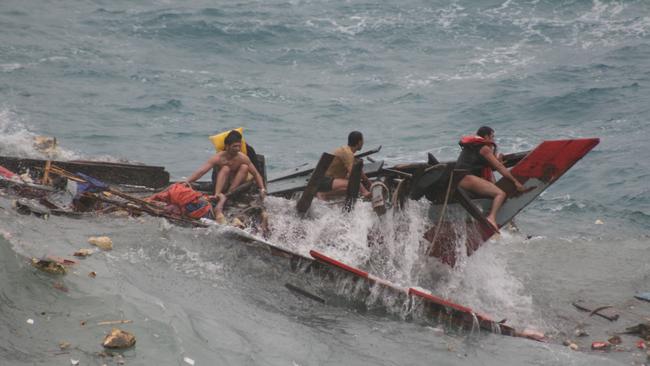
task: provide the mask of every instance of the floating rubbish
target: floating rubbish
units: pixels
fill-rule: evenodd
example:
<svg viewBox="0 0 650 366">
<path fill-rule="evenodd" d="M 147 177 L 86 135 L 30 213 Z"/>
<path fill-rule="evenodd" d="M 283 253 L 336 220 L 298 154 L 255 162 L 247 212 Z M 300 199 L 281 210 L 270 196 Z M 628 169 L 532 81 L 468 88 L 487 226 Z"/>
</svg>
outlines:
<svg viewBox="0 0 650 366">
<path fill-rule="evenodd" d="M 595 341 L 593 341 L 591 346 L 592 350 L 608 350 L 611 346 L 611 344 L 607 342 Z"/>
<path fill-rule="evenodd" d="M 619 345 L 623 342 L 622 341 L 620 337 L 621 336 L 616 335 L 611 337 L 608 340 L 609 343 L 613 345 Z"/>
<path fill-rule="evenodd" d="M 642 349 L 642 350 L 647 348 L 647 346 L 644 340 L 640 340 L 636 343 L 636 347 L 640 349 Z"/>
<path fill-rule="evenodd" d="M 96 278 L 96 274 L 97 275 L 95 271 L 91 271 L 93 272 L 89 272 L 88 275 L 88 276 L 92 278 Z"/>
<path fill-rule="evenodd" d="M 47 259 L 40 259 L 32 258 L 31 262 L 32 266 L 44 272 L 52 274 L 63 275 L 67 273 L 67 270 L 65 266 L 61 264 L 51 260 Z"/>
<path fill-rule="evenodd" d="M 589 334 L 583 329 L 579 328 L 574 331 L 574 335 L 577 337 L 582 337 L 589 336 Z"/>
<path fill-rule="evenodd" d="M 188 357 L 184 357 L 184 362 L 185 362 L 190 365 L 193 366 L 195 363 L 196 362 L 192 359 Z"/>
<path fill-rule="evenodd" d="M 598 219 L 594 222 L 594 224 L 599 225 L 603 225 L 604 223 L 602 220 Z"/>
<path fill-rule="evenodd" d="M 53 283 L 53 288 L 54 288 L 63 292 L 67 292 L 66 293 L 69 291 L 67 287 L 61 282 L 57 282 L 59 281 Z"/>
<path fill-rule="evenodd" d="M 95 252 L 94 251 L 93 249 L 82 248 L 74 252 L 73 255 L 77 257 L 86 257 L 91 255 Z"/>
<path fill-rule="evenodd" d="M 633 296 L 635 297 L 635 298 L 640 300 L 649 301 L 650 303 L 650 292 L 645 292 L 643 293 L 639 293 Z"/>
<path fill-rule="evenodd" d="M 34 320 L 30 318 L 26 320 L 27 323 L 31 325 L 35 324 L 34 323 Z"/>
<path fill-rule="evenodd" d="M 112 320 L 110 321 L 101 321 L 96 324 L 99 325 L 107 325 L 122 324 L 126 324 L 134 322 L 131 320 Z"/>
<path fill-rule="evenodd" d="M 80 361 L 78 360 L 70 359 L 71 363 L 73 366 L 78 365 L 79 365 Z"/>
<path fill-rule="evenodd" d="M 646 340 L 650 340 L 650 322 L 645 322 L 647 323 L 641 323 L 635 326 L 626 328 L 626 331 L 622 333 L 624 334 L 636 334 L 645 339 Z"/>
<path fill-rule="evenodd" d="M 574 351 L 577 351 L 579 348 L 577 344 L 573 343 L 572 342 L 569 346 L 570 349 Z"/>
<path fill-rule="evenodd" d="M 59 347 L 61 350 L 65 350 L 69 348 L 72 345 L 68 342 L 66 341 L 62 341 L 60 342 L 59 343 Z"/>
<path fill-rule="evenodd" d="M 122 349 L 132 347 L 136 342 L 135 336 L 128 332 L 121 330 L 117 328 L 113 328 L 105 338 L 102 344 L 105 348 Z"/>
<path fill-rule="evenodd" d="M 96 246 L 102 250 L 107 251 L 112 250 L 113 245 L 112 241 L 109 237 L 105 236 L 100 236 L 102 237 L 91 237 L 88 239 L 88 243 L 89 243 Z"/>
<path fill-rule="evenodd" d="M 582 300 L 578 300 L 572 303 L 572 305 L 581 311 L 590 312 L 589 316 L 597 315 L 606 319 L 610 321 L 616 321 L 619 317 L 619 315 L 613 307 L 609 305 L 603 306 L 599 306 L 590 302 Z"/>
</svg>

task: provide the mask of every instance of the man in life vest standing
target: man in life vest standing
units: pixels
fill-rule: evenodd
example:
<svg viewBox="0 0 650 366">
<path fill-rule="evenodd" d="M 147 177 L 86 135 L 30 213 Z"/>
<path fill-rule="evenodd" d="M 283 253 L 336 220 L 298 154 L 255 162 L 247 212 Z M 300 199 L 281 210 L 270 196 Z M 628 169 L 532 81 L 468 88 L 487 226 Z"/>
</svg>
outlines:
<svg viewBox="0 0 650 366">
<path fill-rule="evenodd" d="M 223 208 L 227 199 L 223 191 L 231 192 L 245 181 L 248 173 L 252 174 L 258 186 L 262 200 L 266 194 L 263 178 L 249 158 L 241 152 L 242 144 L 242 134 L 233 129 L 225 138 L 225 150 L 219 152 L 214 155 L 194 172 L 187 180 L 187 183 L 192 183 L 199 179 L 211 169 L 218 167 L 219 169 L 215 185 L 214 196 L 218 201 L 215 211 L 216 221 L 223 221 Z"/>
<path fill-rule="evenodd" d="M 487 126 L 479 127 L 476 136 L 464 136 L 459 143 L 462 150 L 454 168 L 466 170 L 470 173 L 463 177 L 459 183 L 459 187 L 481 196 L 485 196 L 493 198 L 492 206 L 486 218 L 497 230 L 496 214 L 507 197 L 506 193 L 494 184 L 493 169 L 497 171 L 504 177 L 513 183 L 518 192 L 523 192 L 527 190 L 510 172 L 501 162 L 501 157 L 496 155 L 496 146 L 494 138 L 495 134 L 493 129 Z"/>
<path fill-rule="evenodd" d="M 347 190 L 349 180 L 355 160 L 354 153 L 362 149 L 364 141 L 362 133 L 358 131 L 349 132 L 348 139 L 348 144 L 335 149 L 333 153 L 334 158 L 323 178 L 319 184 L 317 197 L 320 199 L 327 199 L 339 195 L 344 194 Z M 370 193 L 364 185 L 369 183 L 367 176 L 362 171 L 361 178 L 363 184 L 360 185 L 360 192 L 363 197 L 369 197 Z"/>
</svg>

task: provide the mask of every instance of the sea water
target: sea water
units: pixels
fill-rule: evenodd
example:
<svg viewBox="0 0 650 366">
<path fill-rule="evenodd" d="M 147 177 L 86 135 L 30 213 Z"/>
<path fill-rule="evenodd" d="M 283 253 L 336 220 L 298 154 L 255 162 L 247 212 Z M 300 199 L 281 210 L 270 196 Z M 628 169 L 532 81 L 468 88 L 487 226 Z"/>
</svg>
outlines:
<svg viewBox="0 0 650 366">
<path fill-rule="evenodd" d="M 553 336 L 549 345 L 494 335 L 468 335 L 412 321 L 394 309 L 380 315 L 342 304 L 321 304 L 286 290 L 286 271 L 246 248 L 228 228 L 187 229 L 153 218 L 44 219 L 16 214 L 7 196 L 0 199 L 0 365 L 69 364 L 71 359 L 90 365 L 115 364 L 118 357 L 102 357 L 101 341 L 110 328 L 97 322 L 127 318 L 134 323 L 119 326 L 136 334 L 137 346 L 120 355 L 130 365 L 214 365 L 503 365 L 542 364 L 547 365 L 642 364 L 646 357 L 625 337 L 627 352 L 589 353 L 590 340 L 601 340 L 650 316 L 650 305 L 633 299 L 634 293 L 650 290 L 650 165 L 647 145 L 650 83 L 650 3 L 643 1 L 572 0 L 406 1 L 365 2 L 361 1 L 77 1 L 37 2 L 5 0 L 0 3 L 0 155 L 44 158 L 32 145 L 34 135 L 56 136 L 60 147 L 54 158 L 137 162 L 165 166 L 175 180 L 188 176 L 214 152 L 208 136 L 235 127 L 244 127 L 246 140 L 267 158 L 269 176 L 305 162 L 313 164 L 323 152 L 344 144 L 350 130 L 363 131 L 366 149 L 383 145 L 376 157 L 390 163 L 424 161 L 429 151 L 441 160 L 457 158 L 459 138 L 485 124 L 494 127 L 500 152 L 526 151 L 545 139 L 600 137 L 602 143 L 517 217 L 518 232 L 505 232 L 452 270 L 419 256 L 427 202 L 412 202 L 403 213 L 378 219 L 360 202 L 353 214 L 342 214 L 336 208 L 316 202 L 309 221 L 297 221 L 291 202 L 269 197 L 273 243 L 305 255 L 313 248 L 356 266 L 370 263 L 377 274 L 402 286 L 417 285 L 521 328 L 533 328 Z M 99 234 L 113 238 L 114 251 L 94 253 L 60 279 L 32 269 L 28 258 L 50 255 L 69 256 Z M 613 323 L 577 311 L 570 303 L 579 299 L 617 307 L 623 316 Z M 585 328 L 592 337 L 577 341 L 584 352 L 574 352 L 558 343 L 574 337 L 575 328 Z M 383 247 L 368 246 L 368 232 L 383 232 Z M 62 352 L 57 345 L 64 340 L 73 346 Z"/>
</svg>

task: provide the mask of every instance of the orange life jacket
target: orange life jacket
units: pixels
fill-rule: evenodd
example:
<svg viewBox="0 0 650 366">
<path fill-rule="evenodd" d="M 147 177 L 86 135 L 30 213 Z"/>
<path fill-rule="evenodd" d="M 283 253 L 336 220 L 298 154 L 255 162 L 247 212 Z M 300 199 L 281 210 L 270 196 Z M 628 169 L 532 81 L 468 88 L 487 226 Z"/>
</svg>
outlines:
<svg viewBox="0 0 650 366">
<path fill-rule="evenodd" d="M 181 208 L 182 213 L 192 218 L 198 219 L 204 217 L 211 210 L 211 206 L 208 200 L 200 193 L 195 191 L 186 185 L 181 183 L 177 183 L 168 188 L 169 202 Z"/>
<path fill-rule="evenodd" d="M 486 141 L 483 137 L 475 135 L 470 136 L 463 136 L 459 142 L 459 144 L 463 149 L 467 148 L 472 151 L 472 155 L 477 155 L 474 157 L 468 159 L 472 161 L 467 163 L 475 168 L 480 168 L 480 176 L 485 179 L 491 182 L 495 181 L 493 173 L 492 168 L 487 162 L 482 163 L 480 167 L 475 167 L 476 164 L 480 161 L 486 161 L 483 157 L 479 155 L 479 151 L 482 146 L 492 146 L 495 152 L 496 150 L 496 144 L 490 141 Z"/>
</svg>

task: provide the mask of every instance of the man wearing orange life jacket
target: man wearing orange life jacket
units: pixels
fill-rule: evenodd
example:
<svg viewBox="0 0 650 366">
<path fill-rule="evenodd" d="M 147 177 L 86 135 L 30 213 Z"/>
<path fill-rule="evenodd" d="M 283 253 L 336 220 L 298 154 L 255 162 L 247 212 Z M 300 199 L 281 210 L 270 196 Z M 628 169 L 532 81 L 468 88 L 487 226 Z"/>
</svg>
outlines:
<svg viewBox="0 0 650 366">
<path fill-rule="evenodd" d="M 497 229 L 496 215 L 506 198 L 506 193 L 494 184 L 494 179 L 492 174 L 492 170 L 496 170 L 505 178 L 511 180 L 518 192 L 524 192 L 526 189 L 510 172 L 501 162 L 501 159 L 495 155 L 496 147 L 494 136 L 494 129 L 484 126 L 477 131 L 476 136 L 464 136 L 459 143 L 462 149 L 461 153 L 455 165 L 456 169 L 462 169 L 470 172 L 459 181 L 459 186 L 464 189 L 481 196 L 485 196 L 493 198 L 492 206 L 489 213 L 486 218 Z"/>
<path fill-rule="evenodd" d="M 217 175 L 215 187 L 214 196 L 218 201 L 215 211 L 215 216 L 217 221 L 223 221 L 223 208 L 227 199 L 226 195 L 222 193 L 226 188 L 229 193 L 243 183 L 249 173 L 252 174 L 258 186 L 262 200 L 266 194 L 263 178 L 249 158 L 241 152 L 242 142 L 242 136 L 237 130 L 232 130 L 225 139 L 225 150 L 219 152 L 214 155 L 200 167 L 188 178 L 186 182 L 191 183 L 199 179 L 211 169 L 218 167 L 219 171 Z"/>
</svg>

